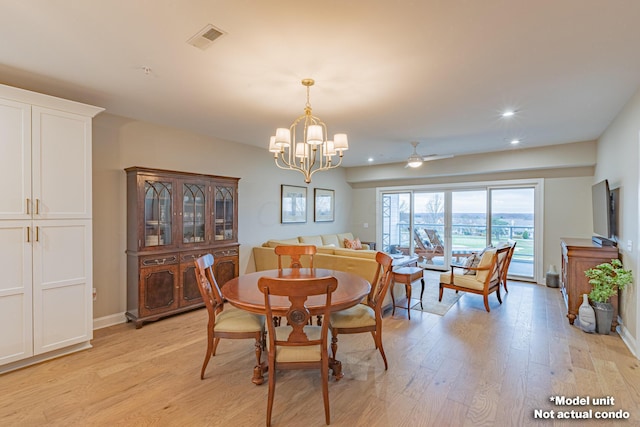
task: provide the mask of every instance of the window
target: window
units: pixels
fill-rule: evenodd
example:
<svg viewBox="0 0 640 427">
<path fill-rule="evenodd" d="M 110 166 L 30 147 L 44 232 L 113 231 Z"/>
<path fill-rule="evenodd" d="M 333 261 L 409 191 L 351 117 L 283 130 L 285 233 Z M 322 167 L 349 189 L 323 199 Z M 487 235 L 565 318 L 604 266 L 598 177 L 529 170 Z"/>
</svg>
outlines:
<svg viewBox="0 0 640 427">
<path fill-rule="evenodd" d="M 462 263 L 470 253 L 482 251 L 485 247 L 512 240 L 518 242 L 509 270 L 510 277 L 537 281 L 536 272 L 541 271 L 536 253 L 543 245 L 538 237 L 543 234 L 539 232 L 542 222 L 541 209 L 536 209 L 541 199 L 541 180 L 450 186 L 445 188 L 433 186 L 398 189 L 378 189 L 381 208 L 380 227 L 382 250 L 391 253 L 413 254 L 419 256 L 421 264 L 426 268 L 447 271 L 451 263 Z"/>
</svg>

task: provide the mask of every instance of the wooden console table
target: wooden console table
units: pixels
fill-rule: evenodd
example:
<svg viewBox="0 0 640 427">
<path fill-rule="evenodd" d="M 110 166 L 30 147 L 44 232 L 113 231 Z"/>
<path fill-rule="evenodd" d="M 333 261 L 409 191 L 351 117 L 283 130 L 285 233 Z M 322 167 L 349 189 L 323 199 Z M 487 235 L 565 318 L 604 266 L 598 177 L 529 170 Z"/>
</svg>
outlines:
<svg viewBox="0 0 640 427">
<path fill-rule="evenodd" d="M 618 248 L 614 246 L 600 246 L 596 245 L 589 239 L 567 238 L 561 238 L 562 264 L 562 270 L 560 287 L 568 312 L 567 316 L 570 324 L 573 324 L 578 312 L 582 299 L 582 294 L 587 294 L 591 291 L 592 287 L 589 283 L 584 271 L 597 265 L 606 262 L 610 262 L 611 259 L 618 258 Z M 617 320 L 618 316 L 618 298 L 614 296 L 611 300 L 614 307 L 614 311 L 612 327 L 613 332 L 618 324 Z"/>
</svg>

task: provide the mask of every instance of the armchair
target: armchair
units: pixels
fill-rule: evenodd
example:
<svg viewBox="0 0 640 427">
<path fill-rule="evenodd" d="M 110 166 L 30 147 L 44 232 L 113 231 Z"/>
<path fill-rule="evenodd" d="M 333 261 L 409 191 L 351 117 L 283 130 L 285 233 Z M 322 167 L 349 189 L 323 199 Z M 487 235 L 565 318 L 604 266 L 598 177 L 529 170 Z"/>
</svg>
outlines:
<svg viewBox="0 0 640 427">
<path fill-rule="evenodd" d="M 503 278 L 507 276 L 504 270 L 507 263 L 506 261 L 512 246 L 506 246 L 498 249 L 485 250 L 477 267 L 464 267 L 468 270 L 475 271 L 475 274 L 463 274 L 455 273 L 455 269 L 460 266 L 451 265 L 451 272 L 440 274 L 439 293 L 439 301 L 442 300 L 443 292 L 444 288 L 454 289 L 457 292 L 461 291 L 483 295 L 485 309 L 489 312 L 488 294 L 495 292 L 498 300 L 502 304 L 500 293 L 500 288 Z"/>
</svg>

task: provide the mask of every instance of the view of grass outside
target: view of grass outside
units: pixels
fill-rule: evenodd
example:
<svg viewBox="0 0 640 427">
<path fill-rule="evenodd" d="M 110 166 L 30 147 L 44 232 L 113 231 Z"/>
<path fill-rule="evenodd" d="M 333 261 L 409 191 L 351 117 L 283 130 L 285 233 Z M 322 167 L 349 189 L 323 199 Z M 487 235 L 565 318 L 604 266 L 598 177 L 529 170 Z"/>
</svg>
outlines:
<svg viewBox="0 0 640 427">
<path fill-rule="evenodd" d="M 471 252 L 480 252 L 488 245 L 495 246 L 502 242 L 517 241 L 510 271 L 515 270 L 515 274 L 529 277 L 533 276 L 535 231 L 534 224 L 534 189 L 530 187 L 516 188 L 474 189 L 454 191 L 410 191 L 386 193 L 382 200 L 382 248 L 392 253 L 408 253 L 414 247 L 447 246 L 444 237 L 448 233 L 451 237 L 450 248 L 445 247 L 445 252 L 450 251 L 454 262 L 459 262 Z M 438 266 L 444 266 L 446 257 L 437 255 L 429 259 L 429 263 Z M 428 235 L 433 235 L 435 230 L 437 242 L 431 242 Z M 451 224 L 445 231 L 445 217 L 449 218 Z M 413 222 L 415 235 L 409 230 Z M 486 235 L 491 229 L 491 237 Z"/>
</svg>

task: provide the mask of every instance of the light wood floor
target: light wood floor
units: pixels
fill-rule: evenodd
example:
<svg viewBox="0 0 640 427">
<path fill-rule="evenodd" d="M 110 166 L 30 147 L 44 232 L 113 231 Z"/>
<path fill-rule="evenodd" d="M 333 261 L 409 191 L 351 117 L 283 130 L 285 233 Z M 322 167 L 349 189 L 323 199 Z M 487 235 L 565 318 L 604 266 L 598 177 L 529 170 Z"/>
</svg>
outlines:
<svg viewBox="0 0 640 427">
<path fill-rule="evenodd" d="M 402 309 L 384 318 L 383 340 L 390 366 L 387 372 L 369 334 L 341 336 L 338 357 L 343 362 L 345 377 L 340 382 L 330 381 L 331 418 L 333 426 L 513 426 L 640 425 L 640 362 L 633 357 L 617 335 L 589 335 L 568 324 L 559 290 L 526 283 L 509 282 L 510 291 L 500 307 L 494 294 L 490 297 L 492 312 L 486 313 L 480 296 L 464 295 L 444 317 L 413 310 L 410 322 Z M 0 426 L 259 426 L 265 423 L 267 384 L 256 386 L 250 382 L 254 357 L 252 341 L 222 341 L 217 355 L 210 362 L 205 380 L 200 380 L 199 374 L 205 351 L 206 310 L 199 310 L 146 325 L 138 330 L 127 323 L 96 331 L 92 349 L 0 376 Z M 279 371 L 273 415 L 274 426 L 323 426 L 324 418 L 318 371 Z M 626 421 L 543 421 L 532 418 L 535 409 L 582 412 L 588 408 L 577 406 L 557 407 L 549 400 L 554 395 L 568 396 L 614 397 L 615 406 L 589 407 L 595 410 L 629 411 L 631 419 Z M 428 286 L 436 286 L 437 279 L 428 278 Z"/>
</svg>

